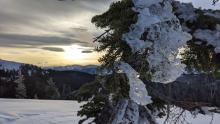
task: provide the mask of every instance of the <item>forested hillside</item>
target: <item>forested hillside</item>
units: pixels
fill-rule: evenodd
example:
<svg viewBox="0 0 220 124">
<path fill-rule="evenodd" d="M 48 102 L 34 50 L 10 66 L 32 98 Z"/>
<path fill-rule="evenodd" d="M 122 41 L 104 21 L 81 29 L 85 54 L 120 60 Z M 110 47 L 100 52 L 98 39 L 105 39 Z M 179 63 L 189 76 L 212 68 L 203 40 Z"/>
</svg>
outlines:
<svg viewBox="0 0 220 124">
<path fill-rule="evenodd" d="M 22 64 L 18 69 L 6 69 L 4 68 L 0 69 L 0 97 L 3 98 L 18 98 L 39 99 L 71 99 L 70 94 L 71 96 L 72 92 L 80 88 L 82 85 L 93 81 L 95 76 L 87 73 L 68 70 L 70 71 L 59 71 L 43 69 L 39 67 L 31 65 L 26 64 Z"/>
</svg>

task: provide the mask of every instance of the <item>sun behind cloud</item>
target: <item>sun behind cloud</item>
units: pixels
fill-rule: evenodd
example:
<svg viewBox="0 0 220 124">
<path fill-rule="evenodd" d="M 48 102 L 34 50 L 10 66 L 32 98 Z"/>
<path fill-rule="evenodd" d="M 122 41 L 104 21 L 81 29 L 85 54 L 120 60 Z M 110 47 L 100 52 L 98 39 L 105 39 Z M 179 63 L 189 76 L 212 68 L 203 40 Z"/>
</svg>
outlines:
<svg viewBox="0 0 220 124">
<path fill-rule="evenodd" d="M 73 45 L 71 46 L 67 46 L 63 47 L 64 51 L 64 58 L 68 60 L 80 60 L 85 59 L 87 55 L 82 53 L 81 46 L 77 45 Z"/>
</svg>

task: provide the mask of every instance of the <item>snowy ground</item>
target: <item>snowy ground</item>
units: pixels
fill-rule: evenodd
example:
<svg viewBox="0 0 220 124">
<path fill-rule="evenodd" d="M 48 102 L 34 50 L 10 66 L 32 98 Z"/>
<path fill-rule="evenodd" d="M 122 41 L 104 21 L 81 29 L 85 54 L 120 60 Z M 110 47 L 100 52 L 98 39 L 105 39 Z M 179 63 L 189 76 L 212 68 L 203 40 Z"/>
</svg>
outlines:
<svg viewBox="0 0 220 124">
<path fill-rule="evenodd" d="M 220 124 L 220 114 L 211 114 L 211 113 L 206 115 L 200 114 L 199 114 L 195 116 L 193 116 L 190 112 L 186 111 L 185 114 L 184 112 L 182 116 L 181 116 L 176 124 Z M 161 119 L 157 118 L 156 121 L 157 119 L 158 124 L 164 124 L 164 122 L 166 119 L 167 118 L 163 118 Z M 176 118 L 173 118 L 173 121 L 172 119 L 167 122 L 166 124 L 174 124 Z M 185 123 L 181 123 L 181 121 L 183 122 Z M 179 114 L 181 113 L 176 113 Z M 176 117 L 178 116 L 177 114 Z"/>
<path fill-rule="evenodd" d="M 74 101 L 64 101 L 44 100 L 24 100 L 0 99 L 0 124 L 77 124 L 79 119 L 81 119 L 76 115 L 79 108 L 80 104 Z"/>
<path fill-rule="evenodd" d="M 0 124 L 77 124 L 80 118 L 76 115 L 79 108 L 80 104 L 75 101 L 65 101 L 43 100 L 26 100 L 18 99 L 20 100 L 14 99 L 0 99 Z M 191 123 L 189 124 L 209 124 L 212 120 L 212 124 L 219 124 L 220 120 L 220 115 L 215 114 L 212 119 L 211 115 L 198 115 L 197 118 L 192 118 L 189 113 L 187 113 L 186 121 Z M 164 118 L 162 119 L 157 119 L 157 120 L 159 124 L 163 124 Z"/>
</svg>

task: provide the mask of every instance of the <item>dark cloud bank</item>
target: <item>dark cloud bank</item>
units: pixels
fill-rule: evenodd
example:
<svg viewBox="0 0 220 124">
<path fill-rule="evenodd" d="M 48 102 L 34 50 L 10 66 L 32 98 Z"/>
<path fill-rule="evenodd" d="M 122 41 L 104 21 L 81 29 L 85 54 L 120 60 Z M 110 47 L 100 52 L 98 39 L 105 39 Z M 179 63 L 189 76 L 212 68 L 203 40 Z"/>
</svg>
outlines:
<svg viewBox="0 0 220 124">
<path fill-rule="evenodd" d="M 43 50 L 46 50 L 56 52 L 64 52 L 64 49 L 56 47 L 42 47 Z"/>
<path fill-rule="evenodd" d="M 53 26 L 53 22 L 66 19 L 68 23 L 75 20 L 79 19 L 79 17 L 83 17 L 84 13 L 94 13 L 94 15 L 104 10 L 111 2 L 111 0 L 73 0 L 75 1 L 69 0 L 64 1 L 52 0 L 0 0 L 0 46 L 3 47 L 5 46 L 10 47 L 16 47 L 16 46 L 20 47 L 24 46 L 24 48 L 29 47 L 37 47 L 47 45 L 62 45 L 79 44 L 83 46 L 89 46 L 88 40 L 87 42 L 77 40 L 81 38 L 76 35 L 82 33 L 88 33 L 89 26 L 84 24 L 78 24 L 79 26 L 63 28 L 64 27 L 60 26 L 61 29 L 57 29 L 57 28 Z M 38 34 L 41 30 L 55 35 L 47 36 Z M 50 49 L 48 50 L 57 51 L 57 49 Z M 85 21 L 89 23 L 91 20 L 83 20 Z M 57 36 L 56 34 L 61 34 Z"/>
</svg>

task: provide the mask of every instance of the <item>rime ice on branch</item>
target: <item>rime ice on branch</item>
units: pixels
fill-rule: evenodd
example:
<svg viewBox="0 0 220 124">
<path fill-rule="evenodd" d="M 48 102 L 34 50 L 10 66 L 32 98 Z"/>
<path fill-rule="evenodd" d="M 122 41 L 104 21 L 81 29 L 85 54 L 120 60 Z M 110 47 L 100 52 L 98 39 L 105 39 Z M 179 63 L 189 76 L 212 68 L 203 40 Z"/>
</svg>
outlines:
<svg viewBox="0 0 220 124">
<path fill-rule="evenodd" d="M 190 34 L 183 32 L 179 21 L 177 17 L 173 14 L 172 9 L 171 1 L 167 0 L 163 2 L 160 0 L 133 0 L 134 4 L 134 11 L 138 12 L 138 18 L 137 22 L 130 27 L 130 32 L 124 34 L 122 39 L 127 42 L 131 49 L 133 53 L 137 52 L 142 53 L 147 49 L 149 49 L 149 53 L 146 57 L 147 62 L 148 61 L 152 77 L 151 81 L 156 82 L 166 83 L 171 82 L 175 80 L 183 73 L 185 69 L 185 65 L 181 63 L 179 58 L 177 58 L 178 53 L 179 49 L 185 45 L 187 41 L 188 41 L 192 38 Z"/>
<path fill-rule="evenodd" d="M 124 99 L 120 100 L 118 105 L 116 107 L 116 113 L 115 117 L 112 122 L 111 124 L 156 124 L 156 122 L 154 118 L 150 113 L 148 109 L 143 110 L 144 107 L 141 107 L 134 102 L 130 100 L 129 100 Z"/>
<path fill-rule="evenodd" d="M 178 1 L 174 1 L 173 4 L 176 9 L 175 10 L 176 14 L 177 13 L 179 19 L 183 19 L 182 20 L 191 22 L 196 21 L 198 16 L 195 12 L 197 10 L 193 7 L 192 3 L 182 3 Z"/>
<path fill-rule="evenodd" d="M 149 95 L 148 97 L 148 93 L 145 87 L 145 85 L 139 78 L 139 74 L 128 64 L 123 62 L 119 62 L 117 66 L 119 70 L 120 70 L 124 73 L 125 73 L 128 79 L 128 80 L 130 87 L 129 95 L 131 99 L 132 100 L 136 103 L 140 105 L 146 105 L 152 103 L 151 98 Z"/>
</svg>

